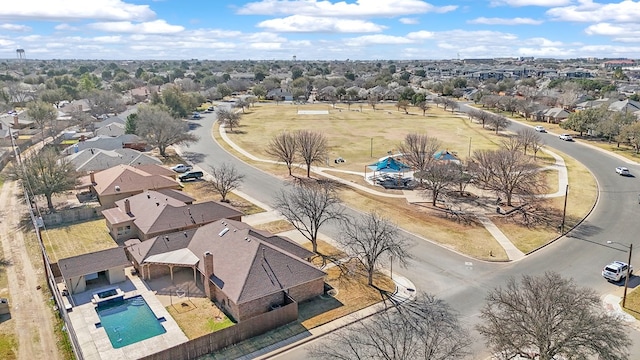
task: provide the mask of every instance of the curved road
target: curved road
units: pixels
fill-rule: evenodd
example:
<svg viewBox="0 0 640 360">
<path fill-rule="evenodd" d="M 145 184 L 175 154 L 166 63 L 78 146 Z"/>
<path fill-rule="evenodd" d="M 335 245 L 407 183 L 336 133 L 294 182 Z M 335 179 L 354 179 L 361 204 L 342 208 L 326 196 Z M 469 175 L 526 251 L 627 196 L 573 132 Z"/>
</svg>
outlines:
<svg viewBox="0 0 640 360">
<path fill-rule="evenodd" d="M 554 148 L 578 160 L 590 169 L 598 181 L 600 194 L 597 206 L 583 223 L 569 232 L 567 236 L 517 262 L 507 263 L 487 263 L 471 259 L 408 233 L 406 235 L 412 244 L 411 252 L 414 257 L 407 268 L 394 270 L 413 281 L 417 289 L 429 292 L 445 300 L 461 314 L 463 321 L 473 324 L 479 320 L 477 316 L 487 291 L 504 283 L 509 277 L 524 274 L 539 274 L 552 270 L 569 277 L 573 277 L 579 285 L 591 287 L 601 294 L 613 293 L 622 297 L 622 286 L 606 282 L 600 275 L 601 267 L 612 260 L 626 260 L 628 248 L 615 244 L 605 244 L 609 240 L 628 244 L 633 241 L 631 234 L 640 233 L 640 223 L 637 219 L 639 205 L 640 183 L 636 178 L 618 176 L 613 169 L 621 163 L 629 168 L 631 173 L 640 175 L 640 165 L 627 163 L 612 155 L 577 142 L 565 142 L 558 139 L 557 135 L 541 134 L 547 146 Z M 200 141 L 182 149 L 183 156 L 206 171 L 212 166 L 225 162 L 234 163 L 238 171 L 246 175 L 241 191 L 265 204 L 272 204 L 273 196 L 286 186 L 282 180 L 243 162 L 223 149 L 213 140 L 211 132 L 215 119 L 215 114 L 205 114 L 201 120 L 192 121 L 192 132 L 200 136 Z M 640 334 L 634 331 L 630 358 L 640 358 Z M 475 338 L 473 348 L 476 353 L 486 353 L 481 339 Z M 337 236 L 338 228 L 330 225 L 320 230 L 329 236 Z M 292 359 L 301 357 L 304 350 L 300 349 L 278 358 Z M 514 131 L 528 126 L 513 122 L 509 129 Z M 634 287 L 640 284 L 640 278 L 631 278 L 629 286 Z M 569 179 L 573 184 L 577 183 L 575 179 Z M 633 264 L 638 257 L 634 256 Z"/>
</svg>

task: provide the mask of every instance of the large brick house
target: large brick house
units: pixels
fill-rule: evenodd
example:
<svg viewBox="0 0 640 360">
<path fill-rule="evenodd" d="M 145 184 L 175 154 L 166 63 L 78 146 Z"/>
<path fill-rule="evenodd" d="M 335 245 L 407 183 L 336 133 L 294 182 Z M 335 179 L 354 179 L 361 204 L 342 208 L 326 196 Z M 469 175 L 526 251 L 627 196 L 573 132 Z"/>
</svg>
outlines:
<svg viewBox="0 0 640 360">
<path fill-rule="evenodd" d="M 193 204 L 194 199 L 180 191 L 169 189 L 158 191 L 150 190 L 115 202 L 116 207 L 108 209 L 102 211 L 109 231 L 114 240 L 121 241 L 134 238 L 145 240 L 167 233 L 192 229 L 220 219 L 230 219 L 240 221 L 243 213 L 227 204 L 211 201 Z"/>
<path fill-rule="evenodd" d="M 214 301 L 229 315 L 239 322 L 266 312 L 290 302 L 290 300 L 301 302 L 323 294 L 325 273 L 306 260 L 314 254 L 289 239 L 258 230 L 242 222 L 224 219 L 190 230 L 163 235 L 141 242 L 137 240 L 129 240 L 126 247 L 129 257 L 141 276 L 146 279 L 172 274 L 176 267 L 193 269 L 195 281 L 199 276 L 203 283 L 207 297 Z"/>
<path fill-rule="evenodd" d="M 150 164 L 148 165 L 133 166 L 127 165 L 118 165 L 102 171 L 96 172 L 84 177 L 80 178 L 80 184 L 77 188 L 89 188 L 90 192 L 96 195 L 101 205 L 105 208 L 110 208 L 114 207 L 117 201 L 143 192 L 147 190 L 154 190 L 171 189 L 180 190 L 181 186 L 179 182 L 175 180 L 176 174 L 171 170 L 159 165 Z"/>
</svg>

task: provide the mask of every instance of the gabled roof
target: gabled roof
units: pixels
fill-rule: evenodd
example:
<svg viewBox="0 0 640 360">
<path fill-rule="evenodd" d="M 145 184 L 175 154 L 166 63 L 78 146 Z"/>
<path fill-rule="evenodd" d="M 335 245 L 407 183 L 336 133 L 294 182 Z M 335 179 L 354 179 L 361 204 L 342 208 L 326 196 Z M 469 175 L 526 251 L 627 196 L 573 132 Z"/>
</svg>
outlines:
<svg viewBox="0 0 640 360">
<path fill-rule="evenodd" d="M 612 111 L 625 112 L 630 112 L 632 113 L 636 111 L 640 110 L 640 102 L 632 100 L 626 99 L 628 100 L 617 101 L 610 104 L 608 109 Z"/>
<path fill-rule="evenodd" d="M 159 236 L 129 247 L 128 251 L 138 263 L 149 262 L 156 255 L 170 253 L 184 255 L 175 251 L 187 248 L 199 259 L 197 266 L 200 272 L 204 272 L 203 255 L 208 251 L 213 254 L 214 274 L 211 279 L 227 296 L 231 300 L 238 304 L 246 302 L 324 277 L 325 273 L 301 258 L 279 247 L 273 242 L 269 243 L 261 238 L 260 234 L 249 226 L 240 222 L 225 219 L 217 221 L 195 229 Z M 306 251 L 298 245 L 292 243 L 287 246 L 296 246 Z"/>
<path fill-rule="evenodd" d="M 153 164 L 160 165 L 162 162 L 158 159 L 150 155 L 145 154 L 136 150 L 126 148 L 111 150 L 106 150 L 89 148 L 67 156 L 67 160 L 74 165 L 77 171 L 81 172 L 98 171 L 106 169 L 118 165 L 140 165 Z"/>
<path fill-rule="evenodd" d="M 165 194 L 154 191 L 147 191 L 116 202 L 116 208 L 107 209 L 102 212 L 106 219 L 112 224 L 118 224 L 128 221 L 133 221 L 137 228 L 144 234 L 154 234 L 173 231 L 182 228 L 206 224 L 221 219 L 242 216 L 243 213 L 226 204 L 210 201 L 188 205 L 184 202 Z M 129 201 L 130 213 L 125 212 L 127 199 Z"/>
<path fill-rule="evenodd" d="M 119 193 L 130 193 L 139 191 L 152 189 L 175 188 L 180 186 L 178 182 L 167 176 L 162 175 L 158 175 L 158 172 L 165 172 L 169 170 L 158 165 L 149 165 L 137 167 L 126 165 L 119 165 L 111 168 L 94 173 L 95 182 L 93 187 L 98 196 L 111 195 Z M 89 175 L 80 181 L 86 184 Z M 156 171 L 150 171 L 153 169 L 159 169 Z"/>
<path fill-rule="evenodd" d="M 113 137 L 102 135 L 96 136 L 96 137 L 79 142 L 66 148 L 63 152 L 67 154 L 75 153 L 85 149 L 92 148 L 96 149 L 111 150 L 119 149 L 124 147 L 124 144 L 131 143 L 139 143 L 144 141 L 139 136 L 132 134 L 126 134 L 115 137 Z"/>
<path fill-rule="evenodd" d="M 96 130 L 96 135 L 103 135 L 113 137 L 120 136 L 125 134 L 125 125 L 121 123 L 113 122 L 101 127 Z"/>
<path fill-rule="evenodd" d="M 94 273 L 116 267 L 131 265 L 122 246 L 114 248 L 90 253 L 89 253 L 59 260 L 58 265 L 62 274 L 64 279 L 81 276 Z"/>
</svg>

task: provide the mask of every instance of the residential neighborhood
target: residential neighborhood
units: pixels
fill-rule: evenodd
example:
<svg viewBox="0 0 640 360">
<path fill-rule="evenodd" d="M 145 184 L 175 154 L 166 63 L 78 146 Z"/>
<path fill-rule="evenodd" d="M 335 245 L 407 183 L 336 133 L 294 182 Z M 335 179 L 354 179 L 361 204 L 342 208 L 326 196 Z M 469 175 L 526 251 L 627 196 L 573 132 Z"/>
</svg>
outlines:
<svg viewBox="0 0 640 360">
<path fill-rule="evenodd" d="M 526 264 L 572 233 L 588 238 L 578 231 L 602 200 L 601 189 L 623 189 L 634 202 L 638 194 L 632 182 L 640 144 L 640 64 L 635 59 L 514 57 L 510 58 L 415 61 L 184 60 L 178 61 L 6 60 L 0 90 L 0 163 L 4 164 L 2 197 L 21 201 L 3 210 L 8 219 L 2 249 L 8 254 L 11 232 L 21 233 L 25 259 L 33 263 L 31 294 L 0 277 L 0 298 L 19 303 L 36 295 L 51 300 L 51 308 L 41 305 L 49 320 L 56 358 L 103 359 L 194 359 L 210 354 L 224 358 L 272 356 L 310 341 L 341 341 L 334 328 L 346 328 L 343 338 L 352 340 L 369 326 L 355 318 L 373 316 L 391 332 L 399 320 L 422 343 L 434 332 L 408 325 L 416 322 L 451 326 L 450 346 L 463 358 L 476 350 L 488 359 L 495 334 L 490 326 L 499 291 L 520 290 L 518 281 L 543 283 L 556 273 L 522 273 L 506 287 L 475 283 L 505 264 Z M 17 304 L 0 324 L 0 338 L 12 343 L 6 358 L 25 358 L 20 348 L 27 336 L 19 331 L 27 311 Z M 615 158 L 631 175 L 604 181 L 577 157 L 588 151 Z M 617 294 L 612 303 L 619 316 L 634 318 L 625 305 L 628 284 L 623 282 L 604 291 Z M 440 318 L 430 313 L 439 303 L 431 294 L 446 296 L 457 308 L 444 307 Z M 474 280 L 449 294 L 448 275 L 457 282 L 475 272 Z M 435 316 L 433 322 L 403 317 L 403 306 L 429 316 Z M 465 309 L 463 288 L 478 288 L 477 302 Z M 598 296 L 584 295 L 583 310 L 602 309 Z M 605 317 L 601 327 L 623 335 L 613 317 Z M 466 324 L 454 313 L 474 308 L 473 323 Z M 425 256 L 450 257 L 441 264 L 423 263 Z M 562 278 L 557 282 L 571 295 L 574 281 Z M 321 359 L 338 355 L 315 349 L 308 352 Z M 4 273 L 19 263 L 0 262 Z M 627 344 L 615 343 L 615 351 L 625 352 Z M 617 301 L 624 283 L 623 307 Z M 143 328 L 133 327 L 140 316 Z M 530 316 L 529 308 L 517 315 Z M 127 314 L 115 320 L 113 313 Z"/>
</svg>

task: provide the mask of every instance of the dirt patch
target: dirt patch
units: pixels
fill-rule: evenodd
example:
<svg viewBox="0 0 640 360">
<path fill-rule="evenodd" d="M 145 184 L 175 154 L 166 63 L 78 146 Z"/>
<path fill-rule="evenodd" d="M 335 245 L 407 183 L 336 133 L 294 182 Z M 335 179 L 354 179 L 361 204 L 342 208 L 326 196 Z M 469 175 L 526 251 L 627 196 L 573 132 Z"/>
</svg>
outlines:
<svg viewBox="0 0 640 360">
<path fill-rule="evenodd" d="M 43 264 L 30 260 L 29 253 L 20 225 L 20 216 L 26 212 L 26 208 L 18 197 L 20 192 L 15 182 L 9 181 L 3 184 L 0 196 L 0 201 L 3 205 L 2 221 L 0 223 L 0 238 L 2 246 L 2 256 L 6 270 L 8 288 L 11 313 L 11 318 L 0 324 L 0 333 L 13 335 L 0 335 L 0 357 L 4 358 L 31 359 L 61 359 L 63 355 L 59 351 L 53 329 L 55 320 L 49 304 L 44 295 L 42 290 Z"/>
<path fill-rule="evenodd" d="M 215 304 L 208 299 L 204 298 L 191 298 L 185 299 L 175 300 L 173 304 L 166 307 L 167 310 L 189 339 L 193 339 L 224 328 L 235 325 Z"/>
</svg>

